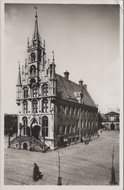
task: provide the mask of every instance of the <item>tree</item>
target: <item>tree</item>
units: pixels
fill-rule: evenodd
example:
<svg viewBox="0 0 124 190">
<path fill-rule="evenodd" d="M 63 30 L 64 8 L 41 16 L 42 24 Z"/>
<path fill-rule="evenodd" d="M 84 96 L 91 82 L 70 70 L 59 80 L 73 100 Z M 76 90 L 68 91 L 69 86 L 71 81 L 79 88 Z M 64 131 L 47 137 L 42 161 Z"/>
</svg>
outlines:
<svg viewBox="0 0 124 190">
<path fill-rule="evenodd" d="M 4 134 L 7 135 L 9 134 L 9 129 L 12 128 L 11 136 L 14 135 L 12 134 L 17 132 L 17 115 L 15 114 L 5 114 L 4 117 Z"/>
</svg>

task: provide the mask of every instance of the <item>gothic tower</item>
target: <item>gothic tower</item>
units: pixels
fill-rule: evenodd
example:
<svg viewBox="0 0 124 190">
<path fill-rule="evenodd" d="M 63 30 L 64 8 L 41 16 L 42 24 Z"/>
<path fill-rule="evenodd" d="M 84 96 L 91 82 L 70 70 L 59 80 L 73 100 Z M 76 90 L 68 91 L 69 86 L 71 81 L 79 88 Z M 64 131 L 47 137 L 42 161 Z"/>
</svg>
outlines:
<svg viewBox="0 0 124 190">
<path fill-rule="evenodd" d="M 16 102 L 19 108 L 19 114 L 18 118 L 19 122 L 18 127 L 18 135 L 24 136 L 26 141 L 26 137 L 32 137 L 37 143 L 41 141 L 41 142 L 45 142 L 46 146 L 48 143 L 51 148 L 55 147 L 54 146 L 54 105 L 52 102 L 56 95 L 56 85 L 55 66 L 54 51 L 53 54 L 53 59 L 51 63 L 46 59 L 45 40 L 42 42 L 41 38 L 39 34 L 38 23 L 38 16 L 36 11 L 35 18 L 34 33 L 30 42 L 28 37 L 27 48 L 27 59 L 25 59 L 25 63 L 22 67 L 22 75 L 19 66 L 19 71 L 17 85 L 16 84 L 17 92 L 17 97 Z M 28 144 L 26 148 L 31 148 Z M 25 146 L 22 142 L 22 149 L 24 145 Z"/>
</svg>

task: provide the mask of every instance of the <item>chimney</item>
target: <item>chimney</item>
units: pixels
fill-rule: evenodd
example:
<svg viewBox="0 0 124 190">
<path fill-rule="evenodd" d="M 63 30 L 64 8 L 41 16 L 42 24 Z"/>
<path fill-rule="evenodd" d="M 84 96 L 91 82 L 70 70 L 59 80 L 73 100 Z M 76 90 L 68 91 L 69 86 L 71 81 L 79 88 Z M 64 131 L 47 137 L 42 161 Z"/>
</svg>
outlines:
<svg viewBox="0 0 124 190">
<path fill-rule="evenodd" d="M 87 90 L 87 85 L 85 84 L 83 85 L 86 90 Z"/>
<path fill-rule="evenodd" d="M 80 87 L 81 86 L 83 86 L 83 81 L 81 79 L 79 82 Z"/>
<path fill-rule="evenodd" d="M 71 74 L 67 71 L 65 73 L 64 71 L 64 76 L 68 81 L 69 77 L 69 74 Z"/>
</svg>

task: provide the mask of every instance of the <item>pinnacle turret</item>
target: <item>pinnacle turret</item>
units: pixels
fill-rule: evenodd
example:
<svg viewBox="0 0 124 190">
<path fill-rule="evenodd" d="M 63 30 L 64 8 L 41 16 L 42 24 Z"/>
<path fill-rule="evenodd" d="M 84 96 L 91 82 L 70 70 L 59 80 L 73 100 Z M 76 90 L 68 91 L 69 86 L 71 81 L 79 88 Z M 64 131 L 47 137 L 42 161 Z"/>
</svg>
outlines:
<svg viewBox="0 0 124 190">
<path fill-rule="evenodd" d="M 52 63 L 56 62 L 55 61 L 54 54 L 54 50 L 52 51 L 53 57 Z"/>
<path fill-rule="evenodd" d="M 21 74 L 20 67 L 20 63 L 19 65 L 19 69 L 17 82 L 17 86 L 21 86 Z"/>
</svg>

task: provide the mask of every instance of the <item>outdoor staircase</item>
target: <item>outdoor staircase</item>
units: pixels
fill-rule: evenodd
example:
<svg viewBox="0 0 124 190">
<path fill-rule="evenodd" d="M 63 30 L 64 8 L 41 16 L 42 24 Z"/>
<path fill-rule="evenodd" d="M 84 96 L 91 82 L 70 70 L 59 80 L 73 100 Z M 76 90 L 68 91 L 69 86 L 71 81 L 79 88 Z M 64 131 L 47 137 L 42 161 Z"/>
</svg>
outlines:
<svg viewBox="0 0 124 190">
<path fill-rule="evenodd" d="M 32 136 L 18 136 L 16 137 L 10 141 L 10 146 L 11 148 L 15 148 L 19 147 L 18 148 L 20 147 L 20 149 L 23 149 L 22 144 L 25 143 L 23 142 L 28 143 L 28 150 L 34 150 L 38 151 L 47 152 L 50 148 L 51 147 L 46 144 L 44 139 L 43 138 L 40 140 L 38 140 Z"/>
</svg>

